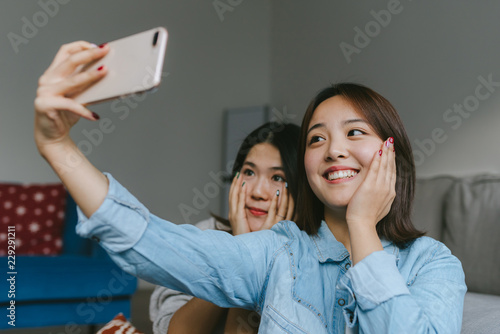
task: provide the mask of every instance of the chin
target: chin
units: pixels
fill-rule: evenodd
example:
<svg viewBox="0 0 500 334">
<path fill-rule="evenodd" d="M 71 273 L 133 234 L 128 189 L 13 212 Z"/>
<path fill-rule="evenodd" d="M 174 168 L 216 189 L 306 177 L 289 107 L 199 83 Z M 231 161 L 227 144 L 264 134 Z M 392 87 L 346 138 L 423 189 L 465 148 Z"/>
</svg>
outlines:
<svg viewBox="0 0 500 334">
<path fill-rule="evenodd" d="M 250 220 L 248 220 L 248 224 L 251 232 L 254 232 L 260 230 L 265 221 L 265 218 L 267 218 L 267 214 L 264 219 L 256 219 L 254 218 Z"/>
<path fill-rule="evenodd" d="M 328 198 L 324 203 L 326 206 L 332 209 L 337 209 L 346 208 L 348 205 L 352 197 L 353 196 L 341 196 L 343 197 Z"/>
</svg>

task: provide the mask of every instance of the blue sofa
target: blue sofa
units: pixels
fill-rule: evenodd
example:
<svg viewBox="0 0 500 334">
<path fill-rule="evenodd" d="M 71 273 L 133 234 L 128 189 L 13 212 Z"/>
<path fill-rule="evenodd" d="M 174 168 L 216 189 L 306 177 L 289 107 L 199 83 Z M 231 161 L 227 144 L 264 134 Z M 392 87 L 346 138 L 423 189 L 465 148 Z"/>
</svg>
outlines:
<svg viewBox="0 0 500 334">
<path fill-rule="evenodd" d="M 1 314 L 0 329 L 54 326 L 64 326 L 68 329 L 77 325 L 94 325 L 107 323 L 116 315 L 121 312 L 129 319 L 131 298 L 137 287 L 137 279 L 118 268 L 112 261 L 106 253 L 96 242 L 78 237 L 75 232 L 75 226 L 77 222 L 76 205 L 68 194 L 67 200 L 63 241 L 63 253 L 59 256 L 16 256 L 15 298 L 9 298 L 10 282 L 5 279 L 0 279 L 0 306 L 2 310 Z M 15 327 L 8 323 L 14 318 L 8 316 L 14 313 L 8 309 L 11 300 L 15 300 Z M 7 257 L 2 257 L 4 276 L 7 275 Z"/>
</svg>

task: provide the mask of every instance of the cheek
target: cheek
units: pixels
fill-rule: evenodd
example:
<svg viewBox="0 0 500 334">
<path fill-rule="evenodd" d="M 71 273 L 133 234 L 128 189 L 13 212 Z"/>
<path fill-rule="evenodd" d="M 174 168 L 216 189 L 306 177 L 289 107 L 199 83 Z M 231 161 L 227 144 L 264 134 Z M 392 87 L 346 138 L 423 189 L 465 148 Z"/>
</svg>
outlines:
<svg viewBox="0 0 500 334">
<path fill-rule="evenodd" d="M 307 178 L 309 179 L 310 175 L 312 175 L 317 168 L 316 158 L 312 151 L 306 150 L 304 157 L 304 166 Z"/>
<path fill-rule="evenodd" d="M 358 162 L 363 166 L 361 167 L 367 168 L 370 166 L 376 153 L 381 149 L 381 142 L 380 144 L 376 143 L 371 144 L 373 145 L 365 145 L 360 147 L 357 151 L 357 158 Z"/>
</svg>

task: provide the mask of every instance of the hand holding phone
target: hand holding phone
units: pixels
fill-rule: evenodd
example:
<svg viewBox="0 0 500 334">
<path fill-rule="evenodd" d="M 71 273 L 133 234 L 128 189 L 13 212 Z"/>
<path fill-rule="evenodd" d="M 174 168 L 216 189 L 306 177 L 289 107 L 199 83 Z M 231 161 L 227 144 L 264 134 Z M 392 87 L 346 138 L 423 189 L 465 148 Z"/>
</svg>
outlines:
<svg viewBox="0 0 500 334">
<path fill-rule="evenodd" d="M 110 50 L 106 56 L 99 60 L 88 64 L 82 67 L 81 71 L 87 71 L 96 70 L 102 66 L 106 66 L 108 73 L 104 78 L 97 82 L 81 93 L 73 97 L 74 100 L 84 105 L 89 105 L 133 94 L 141 93 L 152 89 L 156 87 L 160 84 L 168 34 L 166 29 L 162 27 L 158 27 L 143 32 L 113 41 L 108 43 Z"/>
</svg>

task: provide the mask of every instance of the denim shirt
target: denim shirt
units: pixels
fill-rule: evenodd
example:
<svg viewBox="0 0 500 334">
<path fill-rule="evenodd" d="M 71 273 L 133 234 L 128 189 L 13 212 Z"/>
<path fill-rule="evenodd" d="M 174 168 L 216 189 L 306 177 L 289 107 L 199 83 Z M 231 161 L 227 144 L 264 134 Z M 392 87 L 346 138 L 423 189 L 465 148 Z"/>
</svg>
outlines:
<svg viewBox="0 0 500 334">
<path fill-rule="evenodd" d="M 108 193 L 102 205 L 88 220 L 80 210 L 77 234 L 97 240 L 123 270 L 148 281 L 210 301 L 222 307 L 236 307 L 257 310 L 261 315 L 259 333 L 344 333 L 346 327 L 359 326 L 359 333 L 460 333 L 463 305 L 466 287 L 461 263 L 443 244 L 428 237 L 417 238 L 408 248 L 400 249 L 387 240 L 382 240 L 384 250 L 372 253 L 353 267 L 346 247 L 335 239 L 324 221 L 317 235 L 312 236 L 299 229 L 293 221 L 282 221 L 269 230 L 234 236 L 222 231 L 210 230 L 203 231 L 191 225 L 177 225 L 159 218 L 154 215 L 110 175 L 106 174 L 110 182 Z"/>
</svg>

